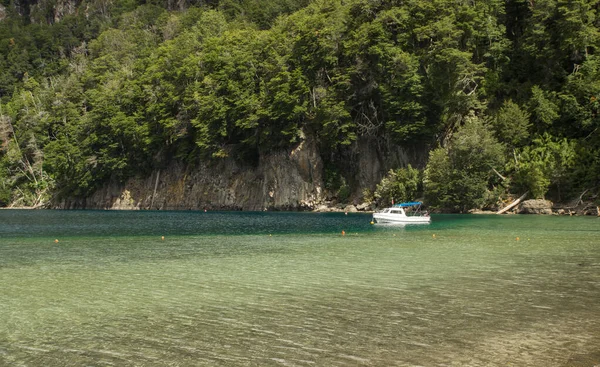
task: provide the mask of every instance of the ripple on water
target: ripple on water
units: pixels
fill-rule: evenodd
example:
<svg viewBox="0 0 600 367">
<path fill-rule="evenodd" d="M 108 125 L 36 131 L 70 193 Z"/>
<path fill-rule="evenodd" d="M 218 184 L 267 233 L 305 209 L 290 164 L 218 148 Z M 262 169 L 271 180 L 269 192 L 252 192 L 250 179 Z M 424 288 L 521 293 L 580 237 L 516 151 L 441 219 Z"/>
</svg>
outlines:
<svg viewBox="0 0 600 367">
<path fill-rule="evenodd" d="M 150 237 L 80 237 L 61 240 L 61 247 L 37 238 L 3 240 L 0 247 L 0 365 L 63 366 L 67 365 L 162 366 L 169 364 L 183 366 L 313 365 L 318 366 L 442 366 L 577 366 L 597 360 L 597 347 L 600 343 L 600 312 L 597 307 L 600 291 L 600 253 L 594 231 L 586 232 L 578 220 L 570 227 L 556 221 L 551 234 L 526 222 L 498 222 L 496 218 L 482 220 L 478 218 L 447 227 L 447 220 L 424 229 L 371 229 L 341 238 L 332 221 L 330 234 L 313 232 L 281 236 L 231 235 L 168 236 L 166 241 Z M 530 241 L 516 244 L 514 231 L 526 231 Z M 154 225 L 160 224 L 160 216 L 153 218 Z M 569 227 L 579 228 L 575 236 Z"/>
</svg>

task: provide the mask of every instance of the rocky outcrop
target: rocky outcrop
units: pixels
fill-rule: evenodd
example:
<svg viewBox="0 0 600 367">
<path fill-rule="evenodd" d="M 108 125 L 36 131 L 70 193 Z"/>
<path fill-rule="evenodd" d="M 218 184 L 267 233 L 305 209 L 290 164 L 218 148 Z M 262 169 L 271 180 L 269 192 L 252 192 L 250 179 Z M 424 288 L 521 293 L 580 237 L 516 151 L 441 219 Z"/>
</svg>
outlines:
<svg viewBox="0 0 600 367">
<path fill-rule="evenodd" d="M 225 159 L 192 167 L 176 162 L 171 163 L 167 168 L 155 171 L 148 177 L 133 178 L 124 183 L 110 182 L 89 197 L 79 199 L 71 198 L 51 206 L 63 209 L 120 209 L 133 210 L 137 209 L 192 210 L 295 210 L 318 211 L 369 211 L 373 209 L 368 203 L 363 203 L 362 188 L 372 189 L 390 169 L 405 166 L 410 163 L 418 165 L 419 152 L 410 150 L 404 151 L 399 148 L 391 151 L 371 140 L 360 140 L 348 150 L 352 153 L 339 169 L 350 177 L 356 178 L 353 184 L 354 190 L 348 203 L 342 203 L 324 188 L 324 171 L 322 159 L 315 140 L 309 137 L 290 151 L 282 151 L 261 156 L 257 167 L 244 166 L 232 159 Z"/>
<path fill-rule="evenodd" d="M 553 204 L 551 201 L 540 199 L 529 200 L 523 201 L 520 205 L 520 213 L 525 214 L 552 214 L 553 212 L 552 210 Z"/>
<path fill-rule="evenodd" d="M 361 137 L 352 147 L 352 156 L 351 161 L 356 162 L 356 186 L 359 190 L 362 188 L 374 188 L 388 172 L 391 169 L 395 169 L 401 167 L 406 167 L 409 163 L 415 168 L 424 166 L 428 155 L 427 147 L 420 148 L 422 149 L 402 147 L 392 143 L 388 140 L 371 137 Z M 355 197 L 359 197 L 361 193 L 356 192 Z"/>
<path fill-rule="evenodd" d="M 61 21 L 66 16 L 76 14 L 82 2 L 81 0 L 12 0 L 9 6 L 13 13 L 21 16 L 28 17 L 28 20 L 32 23 L 56 23 Z M 0 22 L 6 17 L 7 9 L 2 5 L 0 5 Z M 97 2 L 97 6 L 106 6 L 107 2 Z"/>
<path fill-rule="evenodd" d="M 279 152 L 261 158 L 258 167 L 244 167 L 231 160 L 224 160 L 217 164 L 204 164 L 192 169 L 179 163 L 173 163 L 166 169 L 155 171 L 150 177 L 129 179 L 124 185 L 112 181 L 88 198 L 66 200 L 58 204 L 57 208 L 135 209 L 182 209 L 199 210 L 206 209 L 237 210 L 312 210 L 324 201 L 322 169 L 322 162 L 315 143 L 308 140 L 303 142 L 290 152 Z"/>
<path fill-rule="evenodd" d="M 60 22 L 65 16 L 75 14 L 79 5 L 80 1 L 72 0 L 57 0 L 54 4 L 53 11 L 54 15 L 53 22 Z"/>
</svg>

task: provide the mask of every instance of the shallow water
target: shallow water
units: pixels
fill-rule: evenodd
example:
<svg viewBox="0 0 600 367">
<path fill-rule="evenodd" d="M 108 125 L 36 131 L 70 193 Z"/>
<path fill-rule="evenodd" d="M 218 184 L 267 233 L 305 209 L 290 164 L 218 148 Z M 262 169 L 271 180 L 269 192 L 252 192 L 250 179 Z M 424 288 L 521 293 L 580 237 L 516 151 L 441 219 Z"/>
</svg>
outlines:
<svg viewBox="0 0 600 367">
<path fill-rule="evenodd" d="M 600 363 L 600 219 L 588 217 L 499 216 L 433 216 L 432 224 L 401 227 L 370 225 L 370 216 L 362 214 L 169 212 L 57 211 L 22 211 L 4 210 L 0 212 L 0 366 L 460 366 L 593 366 Z"/>
</svg>

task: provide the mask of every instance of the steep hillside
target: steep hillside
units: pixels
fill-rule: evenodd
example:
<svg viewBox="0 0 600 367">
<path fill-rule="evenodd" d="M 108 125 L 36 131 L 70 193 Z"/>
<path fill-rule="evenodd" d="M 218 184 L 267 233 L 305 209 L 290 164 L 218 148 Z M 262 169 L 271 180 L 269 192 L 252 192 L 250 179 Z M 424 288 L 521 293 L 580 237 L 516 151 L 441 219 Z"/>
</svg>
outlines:
<svg viewBox="0 0 600 367">
<path fill-rule="evenodd" d="M 322 0 L 307 3 L 284 0 L 239 0 L 141 3 L 134 0 L 80 2 L 3 2 L 4 19 L 0 23 L 0 205 L 44 206 L 68 203 L 89 207 L 111 207 L 113 203 L 100 197 L 119 197 L 128 189 L 137 207 L 210 205 L 235 208 L 299 208 L 306 200 L 375 201 L 384 204 L 396 198 L 424 197 L 431 208 L 462 213 L 473 208 L 494 208 L 523 193 L 560 202 L 579 197 L 597 201 L 600 188 L 600 61 L 595 54 L 600 45 L 598 0 L 528 2 L 523 0 L 468 2 L 441 0 L 414 1 Z M 317 171 L 308 180 L 290 156 L 300 146 L 311 146 L 310 163 Z M 165 194 L 179 184 L 189 188 L 174 196 Z M 215 198 L 201 198 L 203 192 L 214 192 Z M 201 181 L 206 175 L 219 178 L 209 182 Z"/>
</svg>

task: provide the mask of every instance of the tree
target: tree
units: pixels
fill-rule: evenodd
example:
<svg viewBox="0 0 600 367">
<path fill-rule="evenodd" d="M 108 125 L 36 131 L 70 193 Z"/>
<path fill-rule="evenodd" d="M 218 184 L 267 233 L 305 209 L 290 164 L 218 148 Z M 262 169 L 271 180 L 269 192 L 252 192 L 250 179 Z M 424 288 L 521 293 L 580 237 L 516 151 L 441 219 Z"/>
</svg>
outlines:
<svg viewBox="0 0 600 367">
<path fill-rule="evenodd" d="M 13 196 L 17 199 L 15 204 L 22 206 L 29 206 L 36 207 L 43 206 L 49 198 L 50 192 L 53 187 L 53 183 L 50 177 L 43 167 L 43 153 L 37 139 L 35 132 L 39 128 L 40 118 L 43 113 L 40 103 L 36 100 L 30 90 L 23 90 L 16 99 L 15 104 L 9 106 L 8 114 L 4 115 L 0 104 L 0 136 L 2 165 L 6 170 L 3 175 L 5 180 L 0 189 L 5 199 Z M 22 124 L 26 123 L 30 126 L 24 129 L 22 125 L 17 130 L 13 122 L 21 114 Z M 29 80 L 28 84 L 32 86 L 38 86 L 34 80 Z M 9 195 L 8 191 L 16 191 L 18 195 Z"/>
<path fill-rule="evenodd" d="M 538 86 L 536 85 L 531 88 L 531 96 L 529 102 L 529 108 L 531 112 L 531 116 L 535 124 L 536 131 L 540 133 L 546 130 L 553 125 L 553 124 L 559 117 L 559 107 L 554 103 L 552 94 L 544 91 Z"/>
<path fill-rule="evenodd" d="M 556 196 L 560 201 L 564 192 L 569 189 L 572 175 L 572 170 L 575 165 L 576 161 L 577 144 L 572 140 L 564 139 L 558 139 L 546 133 L 544 135 L 536 137 L 531 144 L 521 149 L 516 156 L 515 161 L 509 164 L 509 169 L 513 169 L 515 172 L 513 179 L 514 184 L 523 192 L 527 190 L 536 198 L 544 198 L 551 186 L 555 188 L 556 192 Z"/>
<path fill-rule="evenodd" d="M 422 174 L 419 170 L 414 168 L 410 164 L 406 167 L 395 170 L 390 170 L 377 186 L 375 191 L 374 196 L 381 205 L 389 205 L 392 201 L 399 202 L 413 201 L 420 196 L 422 192 Z"/>
<path fill-rule="evenodd" d="M 486 193 L 496 181 L 495 168 L 504 166 L 504 148 L 494 137 L 488 126 L 477 116 L 471 114 L 465 118 L 465 122 L 453 136 L 446 147 L 441 147 L 433 150 L 430 154 L 428 163 L 424 173 L 424 187 L 425 201 L 432 207 L 450 211 L 463 212 L 473 208 L 479 208 L 492 203 L 485 203 Z"/>
<path fill-rule="evenodd" d="M 507 144 L 510 148 L 519 147 L 529 140 L 529 129 L 531 125 L 528 113 L 520 108 L 520 106 L 510 100 L 506 100 L 493 122 L 493 126 L 495 130 L 496 136 L 500 142 Z"/>
</svg>

